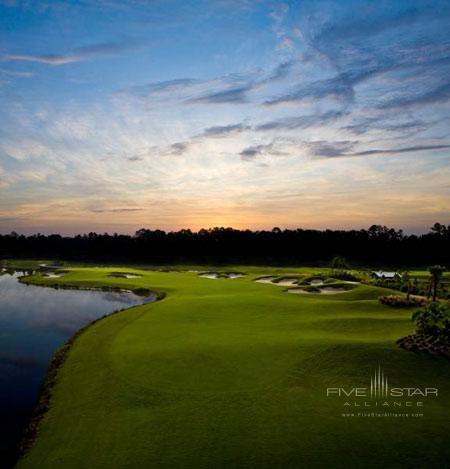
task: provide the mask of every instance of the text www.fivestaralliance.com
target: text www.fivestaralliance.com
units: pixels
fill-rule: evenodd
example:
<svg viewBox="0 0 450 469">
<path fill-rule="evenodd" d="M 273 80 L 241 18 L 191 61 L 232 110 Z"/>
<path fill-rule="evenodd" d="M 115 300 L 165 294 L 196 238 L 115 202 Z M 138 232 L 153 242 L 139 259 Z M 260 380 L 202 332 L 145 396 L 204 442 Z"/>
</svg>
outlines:
<svg viewBox="0 0 450 469">
<path fill-rule="evenodd" d="M 395 418 L 420 418 L 425 415 L 422 413 L 402 413 L 380 412 L 360 412 L 356 413 L 342 413 L 341 416 L 345 418 L 390 418 L 388 417 Z"/>
</svg>

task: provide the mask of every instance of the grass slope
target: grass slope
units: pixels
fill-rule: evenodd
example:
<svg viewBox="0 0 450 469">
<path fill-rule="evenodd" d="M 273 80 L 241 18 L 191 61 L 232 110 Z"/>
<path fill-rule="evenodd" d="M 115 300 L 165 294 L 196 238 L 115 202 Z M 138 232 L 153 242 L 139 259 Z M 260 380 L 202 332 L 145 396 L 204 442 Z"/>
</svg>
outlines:
<svg viewBox="0 0 450 469">
<path fill-rule="evenodd" d="M 410 311 L 385 307 L 376 302 L 383 289 L 358 285 L 353 291 L 336 295 L 288 295 L 281 286 L 253 283 L 253 278 L 271 274 L 286 275 L 293 272 L 318 273 L 313 269 L 232 268 L 249 274 L 241 279 L 206 279 L 189 272 L 157 272 L 123 269 L 141 274 L 140 278 L 127 279 L 110 277 L 108 273 L 120 271 L 116 268 L 78 268 L 61 278 L 32 277 L 32 283 L 89 286 L 108 285 L 129 288 L 143 287 L 168 294 L 161 301 L 131 309 L 98 322 L 86 330 L 75 342 L 59 375 L 49 412 L 45 416 L 36 445 L 18 464 L 19 469 L 36 468 L 232 468 L 422 468 L 449 468 L 450 398 L 448 394 L 450 364 L 447 360 L 412 354 L 395 347 L 395 340 L 411 332 Z M 400 386 L 439 386 L 441 396 L 425 404 L 423 418 L 350 419 L 342 417 L 342 400 L 326 397 L 326 386 L 366 386 L 374 370 L 380 363 L 392 382 Z"/>
</svg>

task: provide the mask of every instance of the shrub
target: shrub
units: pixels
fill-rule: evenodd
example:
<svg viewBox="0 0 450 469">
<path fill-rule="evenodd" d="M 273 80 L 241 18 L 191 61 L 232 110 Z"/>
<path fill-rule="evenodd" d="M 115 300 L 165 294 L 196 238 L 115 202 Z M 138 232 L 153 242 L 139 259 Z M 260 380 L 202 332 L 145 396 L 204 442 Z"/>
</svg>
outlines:
<svg viewBox="0 0 450 469">
<path fill-rule="evenodd" d="M 332 275 L 332 277 L 339 280 L 352 281 L 358 281 L 362 280 L 358 277 L 349 272 L 344 271 L 342 272 L 334 272 Z"/>
<path fill-rule="evenodd" d="M 417 334 L 436 336 L 450 337 L 450 311 L 448 306 L 442 303 L 436 302 L 432 302 L 420 310 L 418 310 L 412 315 L 412 319 L 415 324 Z"/>
<path fill-rule="evenodd" d="M 379 297 L 379 302 L 387 306 L 396 307 L 404 307 L 419 306 L 423 306 L 427 304 L 427 300 L 424 298 L 411 296 L 408 300 L 406 296 L 400 295 L 388 295 Z"/>
<path fill-rule="evenodd" d="M 399 339 L 397 343 L 400 347 L 413 352 L 424 352 L 446 356 L 450 359 L 450 310 L 447 304 L 437 302 L 433 302 L 428 304 L 423 308 L 414 312 L 412 316 L 412 319 L 416 327 L 416 333 Z"/>
<path fill-rule="evenodd" d="M 147 297 L 148 296 L 152 293 L 149 289 L 141 287 L 133 289 L 133 293 L 139 296 Z"/>
</svg>

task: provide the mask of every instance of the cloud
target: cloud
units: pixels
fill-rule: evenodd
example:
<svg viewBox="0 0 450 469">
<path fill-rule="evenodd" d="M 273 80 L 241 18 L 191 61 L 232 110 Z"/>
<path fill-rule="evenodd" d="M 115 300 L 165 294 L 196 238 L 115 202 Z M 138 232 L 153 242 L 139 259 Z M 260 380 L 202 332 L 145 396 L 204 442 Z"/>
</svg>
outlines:
<svg viewBox="0 0 450 469">
<path fill-rule="evenodd" d="M 191 142 L 176 142 L 178 143 L 171 144 L 168 149 L 167 152 L 168 155 L 181 155 L 188 151 L 191 145 Z"/>
<path fill-rule="evenodd" d="M 133 162 L 142 161 L 143 159 L 143 157 L 138 155 L 133 155 L 133 156 L 126 158 L 129 160 L 127 161 Z"/>
<path fill-rule="evenodd" d="M 263 144 L 252 146 L 247 147 L 239 153 L 243 160 L 249 161 L 255 158 L 256 156 L 268 154 L 273 155 L 280 155 L 285 154 L 274 148 L 274 142 L 269 144 Z"/>
<path fill-rule="evenodd" d="M 253 84 L 247 84 L 245 85 L 236 87 L 206 94 L 205 95 L 190 99 L 187 100 L 186 103 L 195 104 L 220 104 L 227 103 L 240 104 L 248 102 L 247 92 L 253 88 Z"/>
<path fill-rule="evenodd" d="M 281 63 L 271 72 L 267 78 L 261 79 L 258 83 L 259 85 L 266 84 L 280 80 L 288 77 L 295 62 L 294 60 L 290 60 Z"/>
<path fill-rule="evenodd" d="M 95 57 L 119 54 L 136 48 L 139 43 L 136 41 L 125 41 L 123 42 L 116 42 L 96 44 L 89 45 L 77 48 L 67 54 L 43 54 L 39 55 L 25 54 L 5 54 L 0 56 L 0 60 L 5 61 L 20 61 L 41 63 L 54 66 L 58 66 L 91 59 Z"/>
<path fill-rule="evenodd" d="M 200 136 L 203 137 L 220 137 L 229 135 L 235 133 L 243 132 L 243 131 L 251 129 L 251 127 L 242 123 L 232 124 L 224 126 L 215 126 L 204 129 Z"/>
<path fill-rule="evenodd" d="M 450 101 L 450 81 L 447 82 L 421 92 L 404 97 L 395 98 L 383 103 L 378 106 L 381 109 L 392 109 L 407 108 L 415 106 L 420 106 L 438 103 L 444 103 Z"/>
<path fill-rule="evenodd" d="M 449 63 L 450 45 L 448 31 L 450 8 L 448 2 L 439 2 L 439 6 L 421 3 L 405 6 L 402 2 L 376 7 L 364 2 L 356 8 L 351 8 L 344 2 L 331 1 L 326 3 L 318 2 L 305 2 L 293 32 L 300 31 L 300 38 L 304 46 L 303 56 L 308 57 L 312 78 L 305 82 L 298 83 L 280 94 L 265 101 L 266 106 L 329 99 L 337 99 L 351 106 L 355 101 L 355 88 L 369 81 L 376 82 L 370 100 L 382 102 L 384 97 L 393 95 L 395 78 L 419 85 L 425 76 L 432 75 L 433 81 L 427 81 L 427 88 L 438 82 L 436 93 L 426 93 L 418 99 L 394 99 L 383 107 L 397 107 L 436 103 L 441 99 L 449 100 L 449 86 L 441 82 L 450 74 Z M 381 82 L 386 76 L 394 81 L 390 84 Z"/>
<path fill-rule="evenodd" d="M 353 147 L 358 142 L 345 140 L 347 141 L 327 142 L 329 141 L 317 141 L 307 142 L 303 143 L 308 147 L 309 151 L 312 156 L 325 157 L 330 157 L 345 156 Z"/>
<path fill-rule="evenodd" d="M 109 208 L 105 209 L 97 208 L 93 208 L 95 209 L 90 209 L 91 212 L 98 213 L 115 213 L 132 212 L 136 212 L 144 210 L 141 208 Z"/>
<path fill-rule="evenodd" d="M 291 71 L 294 61 L 292 60 L 280 64 L 265 78 L 248 81 L 242 85 L 219 91 L 206 94 L 189 100 L 188 103 L 205 104 L 215 104 L 228 103 L 243 104 L 248 102 L 248 92 L 256 89 L 260 87 L 287 77 Z"/>
<path fill-rule="evenodd" d="M 450 148 L 450 144 L 422 145 L 415 145 L 407 147 L 379 149 L 371 149 L 359 151 L 351 151 L 355 145 L 360 142 L 351 141 L 331 142 L 318 141 L 316 142 L 308 142 L 304 144 L 309 147 L 310 153 L 314 156 L 326 158 L 345 157 L 367 156 L 389 154 L 397 154 L 410 153 L 422 151 L 428 151 L 448 149 Z"/>
<path fill-rule="evenodd" d="M 287 37 L 284 37 L 277 47 L 279 49 L 286 49 L 290 50 L 294 48 L 294 42 L 291 38 Z"/>
<path fill-rule="evenodd" d="M 314 99 L 333 98 L 345 101 L 353 101 L 354 97 L 354 86 L 359 83 L 387 69 L 387 67 L 371 67 L 359 70 L 351 70 L 337 75 L 331 78 L 322 80 L 318 80 L 306 85 L 301 85 L 288 93 L 282 95 L 265 101 L 264 105 L 270 106 L 284 103 L 297 102 Z"/>
<path fill-rule="evenodd" d="M 163 145 L 159 146 L 155 145 L 145 147 L 130 156 L 125 157 L 127 161 L 134 162 L 143 161 L 148 157 L 159 155 L 177 156 L 182 155 L 192 149 L 195 145 L 199 144 L 208 139 L 223 138 L 249 130 L 251 130 L 251 126 L 244 123 L 238 123 L 221 126 L 215 126 L 206 128 L 201 132 L 192 136 L 189 140 L 180 141 L 165 146 Z M 110 156 L 114 153 L 111 153 L 107 156 Z"/>
<path fill-rule="evenodd" d="M 342 111 L 329 111 L 322 114 L 315 114 L 282 118 L 261 124 L 255 127 L 255 131 L 284 130 L 291 130 L 310 127 L 316 125 L 321 125 L 332 121 L 337 120 L 346 115 L 346 113 Z"/>
<path fill-rule="evenodd" d="M 0 74 L 2 74 L 14 77 L 23 78 L 29 78 L 34 76 L 34 74 L 33 72 L 25 71 L 19 71 L 4 69 L 0 69 Z"/>
<path fill-rule="evenodd" d="M 261 87 L 288 77 L 293 66 L 296 62 L 292 59 L 280 63 L 273 69 L 266 73 L 259 69 L 243 73 L 234 73 L 209 79 L 182 78 L 150 83 L 143 85 L 129 87 L 116 91 L 117 96 L 133 96 L 145 99 L 160 98 L 177 100 L 187 104 L 243 104 L 249 101 L 248 93 Z"/>
<path fill-rule="evenodd" d="M 139 96 L 146 97 L 150 95 L 154 95 L 177 92 L 183 91 L 192 88 L 193 86 L 205 83 L 205 81 L 191 78 L 181 78 L 177 79 L 155 82 L 140 86 L 135 86 L 117 91 L 116 94 L 133 94 Z"/>
<path fill-rule="evenodd" d="M 360 152 L 356 152 L 346 156 L 361 156 L 381 154 L 389 154 L 408 153 L 413 152 L 434 150 L 445 149 L 450 149 L 450 144 L 441 144 L 439 145 L 419 145 L 401 148 L 393 149 L 374 149 L 362 151 Z"/>
<path fill-rule="evenodd" d="M 361 135 L 370 131 L 371 130 L 382 130 L 388 132 L 401 132 L 403 136 L 407 132 L 418 132 L 426 129 L 432 124 L 418 119 L 402 122 L 388 122 L 383 121 L 383 116 L 377 116 L 379 117 L 362 118 L 354 123 L 344 126 L 340 129 L 348 131 L 356 135 Z"/>
</svg>

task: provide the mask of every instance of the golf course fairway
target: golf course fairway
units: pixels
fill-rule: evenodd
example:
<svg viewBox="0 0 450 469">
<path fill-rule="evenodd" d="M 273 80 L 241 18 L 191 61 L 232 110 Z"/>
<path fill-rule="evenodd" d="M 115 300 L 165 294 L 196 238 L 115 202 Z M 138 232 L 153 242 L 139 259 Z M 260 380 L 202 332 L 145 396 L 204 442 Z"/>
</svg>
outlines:
<svg viewBox="0 0 450 469">
<path fill-rule="evenodd" d="M 394 341 L 412 332 L 411 309 L 398 309 L 381 305 L 377 299 L 388 290 L 366 285 L 352 285 L 352 291 L 331 295 L 286 293 L 287 287 L 253 282 L 262 275 L 315 274 L 318 269 L 232 267 L 246 275 L 240 278 L 202 278 L 195 272 L 171 272 L 110 268 L 73 268 L 61 278 L 51 278 L 38 274 L 26 280 L 33 284 L 87 287 L 111 286 L 131 289 L 146 288 L 166 295 L 161 300 L 129 309 L 102 319 L 89 327 L 76 338 L 58 375 L 48 411 L 43 418 L 35 444 L 18 463 L 19 469 L 72 468 L 161 468 L 168 469 L 271 468 L 450 468 L 450 427 L 450 362 L 446 359 L 408 352 L 397 347 Z M 370 379 L 380 367 L 392 385 L 401 388 L 438 388 L 439 396 L 399 397 L 400 407 L 354 407 L 352 403 L 375 402 L 370 399 L 327 395 L 327 388 L 353 388 L 370 386 Z M 409 413 L 409 416 L 357 417 L 357 412 Z M 120 271 L 137 274 L 128 278 L 109 275 Z"/>
</svg>

